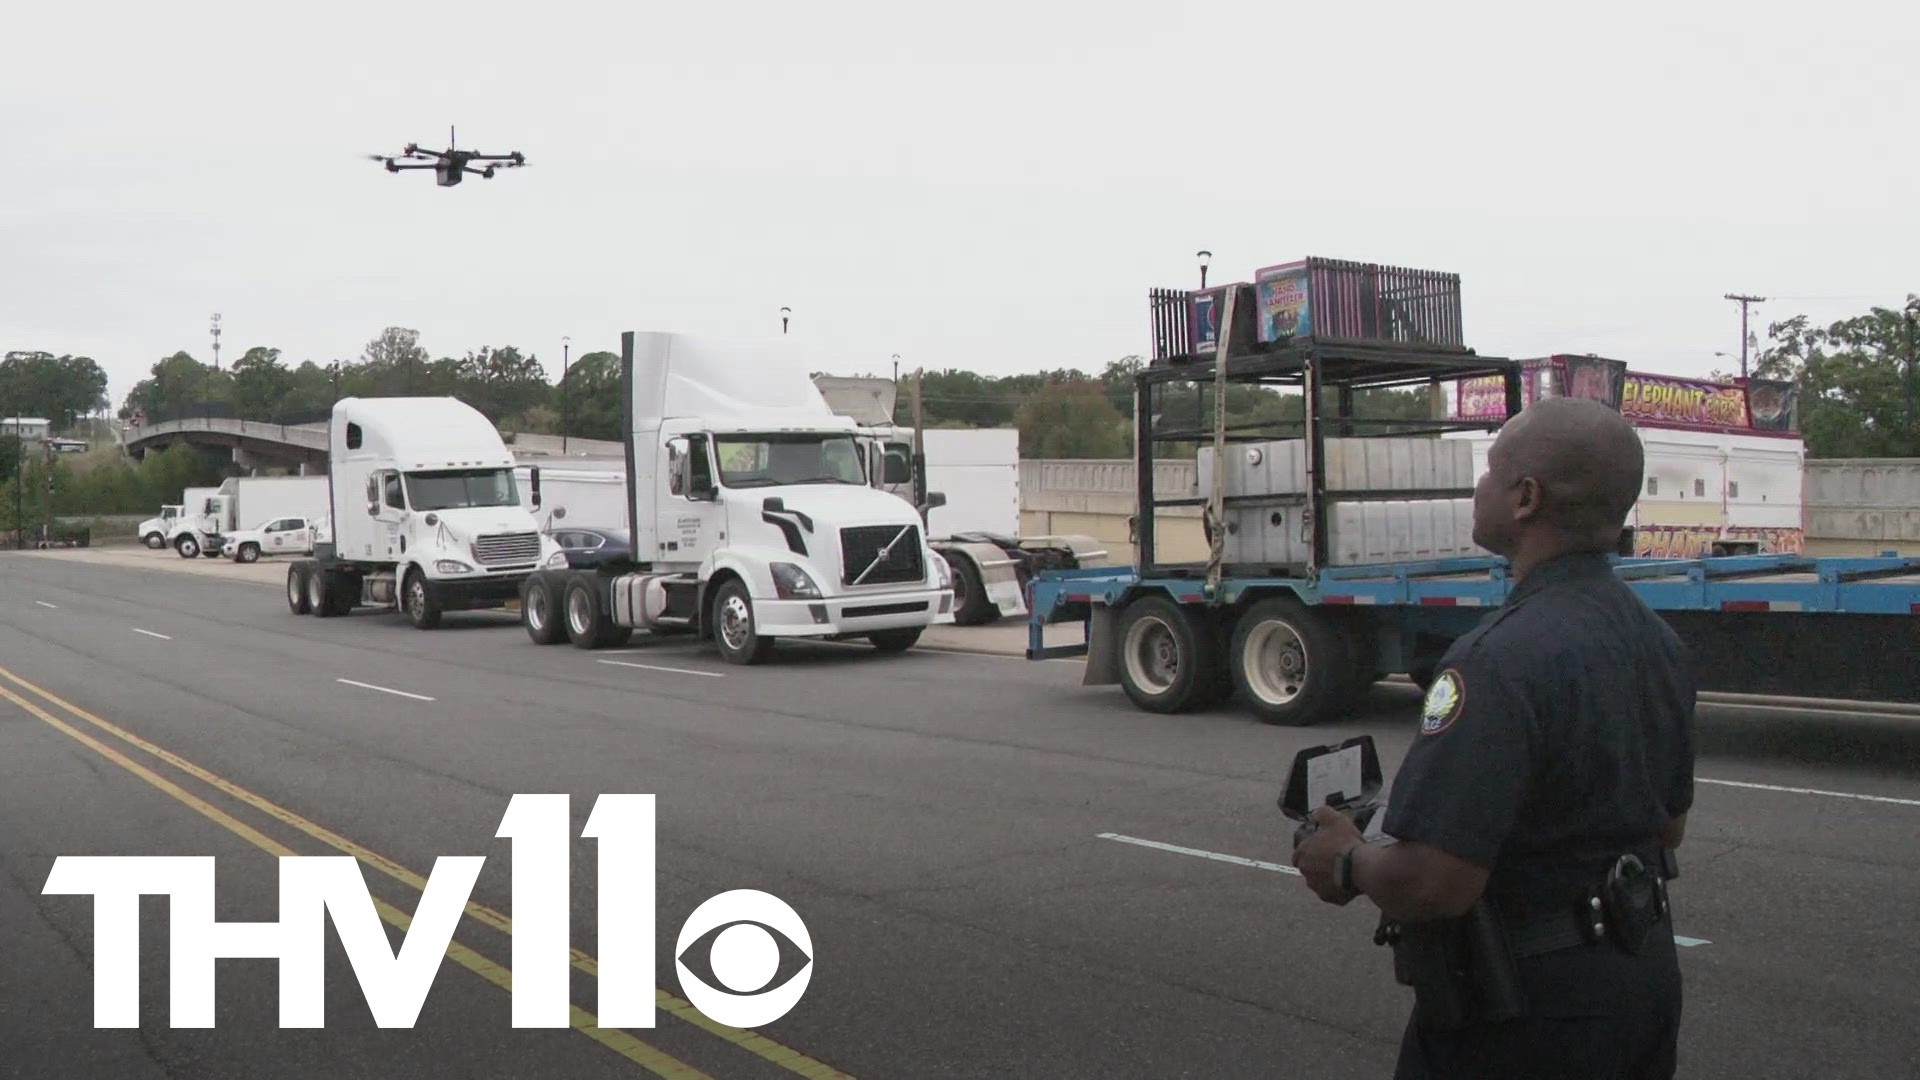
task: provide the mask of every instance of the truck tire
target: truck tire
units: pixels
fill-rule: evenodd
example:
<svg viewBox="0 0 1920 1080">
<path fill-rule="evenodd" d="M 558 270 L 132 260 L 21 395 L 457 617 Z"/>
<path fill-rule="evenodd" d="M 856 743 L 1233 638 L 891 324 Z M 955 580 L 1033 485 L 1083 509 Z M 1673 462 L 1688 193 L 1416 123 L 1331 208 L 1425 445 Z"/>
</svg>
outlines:
<svg viewBox="0 0 1920 1080">
<path fill-rule="evenodd" d="M 308 581 L 312 568 L 309 563 L 297 562 L 289 565 L 287 581 L 287 597 L 290 609 L 294 615 L 305 615 L 311 611 L 308 595 Z"/>
<path fill-rule="evenodd" d="M 190 560 L 199 556 L 201 552 L 200 546 L 196 538 L 190 535 L 183 535 L 175 543 L 175 550 L 181 558 Z"/>
<path fill-rule="evenodd" d="M 868 639 L 878 652 L 889 654 L 901 653 L 910 649 L 917 643 L 923 632 L 924 627 L 906 627 L 870 632 Z"/>
<path fill-rule="evenodd" d="M 401 595 L 401 606 L 411 625 L 420 630 L 434 629 L 440 624 L 443 608 L 437 591 L 433 585 L 417 567 L 410 567 L 405 577 Z"/>
<path fill-rule="evenodd" d="M 774 638 L 756 634 L 751 597 L 744 582 L 736 577 L 729 577 L 718 589 L 712 601 L 712 636 L 724 662 L 739 665 L 754 665 L 764 660 L 774 646 Z"/>
<path fill-rule="evenodd" d="M 1151 594 L 1134 599 L 1121 610 L 1115 630 L 1115 647 L 1120 650 L 1118 669 L 1120 683 L 1131 701 L 1145 711 L 1168 714 L 1186 712 L 1219 700 L 1222 678 L 1214 636 L 1201 615 L 1163 595 Z"/>
<path fill-rule="evenodd" d="M 574 578 L 565 586 L 564 622 L 566 636 L 576 648 L 591 650 L 618 646 L 626 643 L 631 638 L 632 628 L 616 627 L 605 607 L 600 591 L 587 578 Z"/>
<path fill-rule="evenodd" d="M 326 618 L 333 617 L 337 614 L 333 599 L 336 586 L 332 572 L 317 566 L 310 571 L 307 580 L 308 609 L 315 617 Z"/>
<path fill-rule="evenodd" d="M 329 576 L 331 580 L 328 589 L 330 608 L 328 613 L 330 617 L 342 617 L 351 615 L 360 600 L 362 585 L 362 576 L 356 573 L 341 571 L 333 571 Z"/>
<path fill-rule="evenodd" d="M 150 549 L 157 550 L 164 548 L 166 544 L 164 535 L 156 531 L 146 534 L 142 539 L 144 545 Z"/>
<path fill-rule="evenodd" d="M 235 562 L 250 563 L 258 561 L 260 557 L 260 549 L 257 543 L 248 542 L 241 545 L 235 555 Z"/>
<path fill-rule="evenodd" d="M 568 635 L 564 614 L 556 596 L 546 580 L 538 575 L 529 580 L 521 600 L 521 620 L 531 640 L 538 645 L 552 645 L 567 640 Z"/>
<path fill-rule="evenodd" d="M 1349 702 L 1354 678 L 1346 636 L 1305 605 L 1289 597 L 1274 597 L 1257 602 L 1236 621 L 1229 658 L 1233 681 L 1245 704 L 1265 723 L 1289 726 L 1310 726 L 1338 711 Z"/>
<path fill-rule="evenodd" d="M 981 574 L 971 559 L 962 554 L 942 554 L 952 572 L 955 596 L 955 624 L 964 626 L 983 625 L 996 621 L 1001 614 L 997 606 L 988 600 Z"/>
</svg>

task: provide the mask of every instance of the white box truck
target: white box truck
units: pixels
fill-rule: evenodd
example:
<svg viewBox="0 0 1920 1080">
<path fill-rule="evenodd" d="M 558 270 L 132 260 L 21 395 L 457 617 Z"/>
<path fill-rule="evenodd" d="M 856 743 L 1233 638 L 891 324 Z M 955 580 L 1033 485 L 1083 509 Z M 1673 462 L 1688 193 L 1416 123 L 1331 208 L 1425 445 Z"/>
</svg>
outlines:
<svg viewBox="0 0 1920 1080">
<path fill-rule="evenodd" d="M 486 416 L 455 398 L 344 398 L 334 405 L 329 431 L 330 541 L 316 543 L 315 558 L 290 564 L 286 598 L 293 613 L 332 617 L 348 614 L 357 606 L 399 609 L 417 629 L 433 629 L 446 611 L 500 608 L 515 597 L 522 582 L 541 567 L 566 565 L 562 552 L 520 504 L 513 457 Z"/>
<path fill-rule="evenodd" d="M 1083 535 L 1020 536 L 1019 439 L 1018 429 L 927 429 L 917 432 L 921 450 L 916 457 L 916 430 L 891 422 L 897 389 L 890 378 L 817 376 L 814 381 L 835 411 L 857 421 L 863 461 L 871 485 L 922 506 L 932 492 L 942 495 L 941 506 L 923 509 L 933 548 L 948 565 L 954 579 L 957 625 L 977 625 L 1026 614 L 1025 584 L 1042 570 L 1093 568 L 1108 565 L 1109 554 L 1099 539 Z"/>
<path fill-rule="evenodd" d="M 953 622 L 951 580 L 945 564 L 926 544 L 921 521 L 910 504 L 867 485 L 851 419 L 833 413 L 809 378 L 810 364 L 790 339 L 729 342 L 672 333 L 627 333 L 622 335 L 627 500 L 633 557 L 577 570 L 540 570 L 522 586 L 522 623 L 536 644 L 568 641 L 586 650 L 623 644 L 636 629 L 711 637 L 726 663 L 757 664 L 780 638 L 866 639 L 884 653 L 911 649 L 927 626 Z"/>
<path fill-rule="evenodd" d="M 242 529 L 258 529 L 286 518 L 299 518 L 305 527 L 326 511 L 327 479 L 322 476 L 290 476 L 282 477 L 232 477 L 203 500 L 203 509 L 174 537 L 174 547 L 183 558 L 220 555 L 226 546 L 228 535 Z"/>
</svg>

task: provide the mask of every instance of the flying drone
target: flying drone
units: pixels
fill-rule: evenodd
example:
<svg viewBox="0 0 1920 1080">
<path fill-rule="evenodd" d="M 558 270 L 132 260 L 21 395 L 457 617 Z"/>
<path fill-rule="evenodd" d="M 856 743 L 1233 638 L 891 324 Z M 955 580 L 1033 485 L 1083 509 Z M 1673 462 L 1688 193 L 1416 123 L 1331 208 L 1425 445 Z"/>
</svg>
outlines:
<svg viewBox="0 0 1920 1080">
<path fill-rule="evenodd" d="M 399 156 L 368 155 L 370 160 L 383 162 L 387 171 L 396 173 L 404 170 L 431 169 L 436 170 L 438 186 L 451 187 L 459 184 L 467 173 L 478 175 L 486 179 L 492 178 L 497 168 L 517 168 L 527 165 L 524 155 L 518 151 L 503 155 L 487 155 L 474 150 L 459 150 L 451 127 L 448 147 L 446 151 L 427 150 L 414 143 L 407 144 Z M 487 163 L 482 167 L 473 167 L 475 162 Z"/>
</svg>

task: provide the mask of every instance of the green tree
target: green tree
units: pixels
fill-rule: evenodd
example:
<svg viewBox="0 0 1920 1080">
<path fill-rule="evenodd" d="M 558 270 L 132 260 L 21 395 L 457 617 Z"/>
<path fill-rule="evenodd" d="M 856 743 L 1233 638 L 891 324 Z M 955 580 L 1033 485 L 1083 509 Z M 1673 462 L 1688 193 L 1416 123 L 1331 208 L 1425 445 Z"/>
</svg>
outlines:
<svg viewBox="0 0 1920 1080">
<path fill-rule="evenodd" d="M 1818 328 L 1804 314 L 1773 324 L 1753 370 L 1756 378 L 1794 382 L 1799 392 L 1799 426 L 1810 457 L 1920 457 L 1920 418 L 1913 411 L 1920 396 L 1913 365 L 1917 348 L 1915 321 L 1901 310 L 1875 307 L 1868 312 Z"/>
<path fill-rule="evenodd" d="M 507 346 L 471 352 L 460 362 L 457 375 L 459 386 L 456 394 L 497 424 L 506 417 L 523 415 L 526 411 L 549 400 L 550 392 L 544 370 L 535 356 L 521 354 L 517 347 Z"/>
<path fill-rule="evenodd" d="M 624 414 L 621 400 L 622 384 L 619 354 L 605 351 L 589 352 L 573 361 L 562 382 L 557 407 L 561 410 L 564 434 L 583 438 L 621 440 Z"/>
<path fill-rule="evenodd" d="M 70 429 L 82 417 L 106 409 L 107 377 L 94 360 L 85 356 L 55 355 L 42 351 L 11 351 L 0 360 L 0 407 L 8 415 L 41 417 L 51 421 L 56 430 Z"/>
<path fill-rule="evenodd" d="M 214 403 L 228 403 L 231 399 L 231 374 L 224 371 L 217 372 L 182 351 L 156 362 L 150 370 L 150 377 L 139 382 L 130 390 L 119 414 L 125 420 L 138 411 L 150 420 L 161 414 L 186 407 Z"/>
<path fill-rule="evenodd" d="M 1128 420 L 1110 404 L 1101 381 L 1084 377 L 1050 382 L 1039 388 L 1019 411 L 1015 421 L 1020 431 L 1022 456 L 1034 458 L 1111 458 L 1127 456 L 1131 443 Z"/>
<path fill-rule="evenodd" d="M 233 363 L 230 374 L 233 404 L 238 416 L 244 419 L 267 421 L 279 420 L 284 412 L 293 381 L 292 374 L 279 361 L 280 349 L 255 347 L 247 350 L 241 358 Z"/>
</svg>

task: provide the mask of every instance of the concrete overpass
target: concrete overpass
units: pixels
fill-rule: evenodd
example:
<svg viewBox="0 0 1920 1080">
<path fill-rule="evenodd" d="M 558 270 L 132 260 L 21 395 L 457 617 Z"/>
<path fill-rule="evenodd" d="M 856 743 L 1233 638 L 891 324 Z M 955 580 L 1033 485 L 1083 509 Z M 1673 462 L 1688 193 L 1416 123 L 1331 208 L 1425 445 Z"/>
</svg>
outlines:
<svg viewBox="0 0 1920 1080">
<path fill-rule="evenodd" d="M 120 436 L 128 452 L 138 459 L 150 450 L 183 443 L 204 450 L 229 450 L 235 463 L 246 469 L 287 468 L 307 474 L 326 470 L 328 434 L 326 423 L 291 425 L 217 417 L 193 417 L 123 428 Z M 519 460 L 558 459 L 564 457 L 618 458 L 623 455 L 622 443 L 530 433 L 501 433 Z"/>
</svg>

